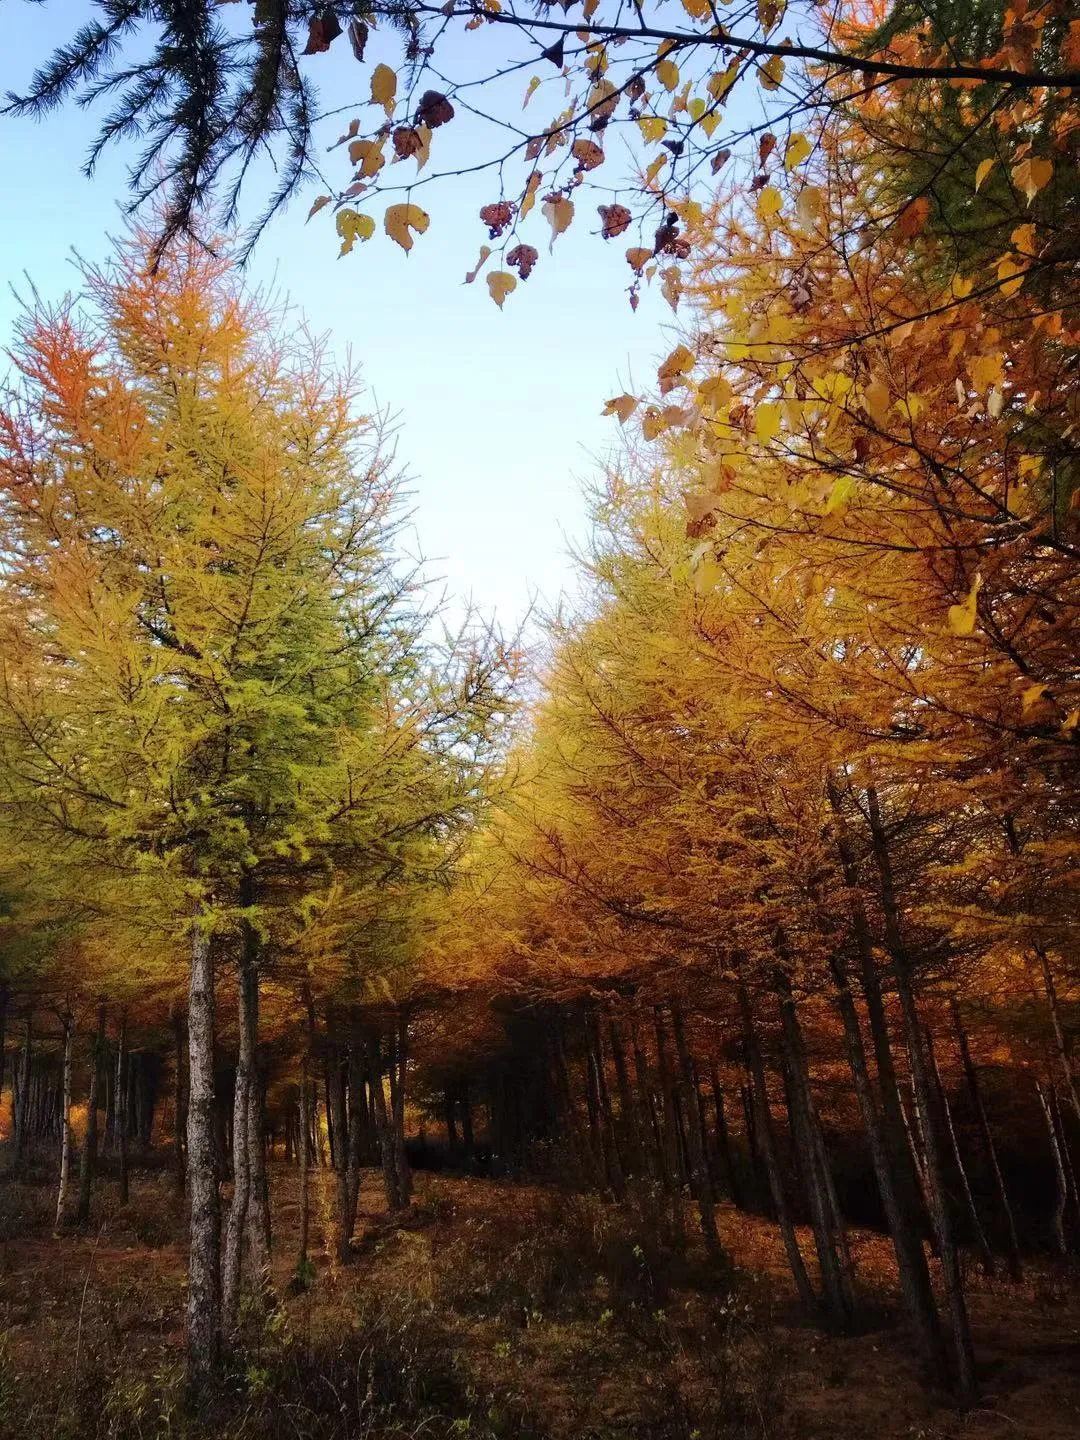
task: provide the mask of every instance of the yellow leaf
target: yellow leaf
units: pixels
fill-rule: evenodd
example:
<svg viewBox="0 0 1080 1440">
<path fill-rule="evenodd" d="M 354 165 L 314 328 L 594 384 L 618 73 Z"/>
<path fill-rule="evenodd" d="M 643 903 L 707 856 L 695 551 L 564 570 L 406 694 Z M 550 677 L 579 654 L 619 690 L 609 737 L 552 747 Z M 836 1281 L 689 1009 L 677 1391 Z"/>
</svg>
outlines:
<svg viewBox="0 0 1080 1440">
<path fill-rule="evenodd" d="M 782 207 L 782 197 L 780 191 L 772 186 L 764 186 L 757 196 L 757 212 L 760 218 L 767 220 L 778 213 Z"/>
<path fill-rule="evenodd" d="M 884 429 L 887 423 L 891 399 L 890 393 L 887 386 L 881 380 L 874 380 L 866 387 L 863 393 L 863 407 L 874 423 L 879 429 Z"/>
<path fill-rule="evenodd" d="M 526 90 L 522 108 L 524 109 L 528 104 L 532 96 L 539 87 L 541 83 L 540 76 L 533 76 L 530 80 Z"/>
<path fill-rule="evenodd" d="M 707 138 L 711 138 L 721 122 L 722 117 L 720 113 L 715 110 L 704 115 L 700 122 L 701 127 Z"/>
<path fill-rule="evenodd" d="M 422 143 L 415 154 L 417 165 L 417 173 L 422 170 L 430 157 L 430 150 L 432 131 L 428 126 L 420 125 L 414 128 Z"/>
<path fill-rule="evenodd" d="M 996 163 L 993 157 L 982 160 L 976 168 L 974 189 L 977 193 L 993 169 Z"/>
<path fill-rule="evenodd" d="M 701 96 L 696 96 L 688 100 L 687 109 L 691 119 L 695 122 L 700 121 L 706 113 L 707 105 L 705 100 Z"/>
<path fill-rule="evenodd" d="M 429 215 L 418 206 L 406 203 L 389 206 L 384 215 L 384 227 L 387 234 L 406 251 L 412 250 L 413 241 L 410 230 L 422 235 L 429 227 Z"/>
<path fill-rule="evenodd" d="M 681 0 L 684 9 L 691 19 L 704 19 L 710 12 L 710 5 L 709 0 Z"/>
<path fill-rule="evenodd" d="M 981 574 L 976 573 L 967 597 L 961 602 L 950 607 L 948 611 L 948 623 L 950 631 L 955 635 L 962 637 L 969 636 L 974 632 L 977 616 L 977 597 L 982 584 Z"/>
<path fill-rule="evenodd" d="M 797 217 L 803 225 L 810 226 L 816 218 L 822 215 L 824 211 L 824 199 L 822 191 L 817 186 L 805 185 L 801 190 L 795 207 Z"/>
<path fill-rule="evenodd" d="M 655 116 L 642 116 L 637 123 L 645 141 L 649 143 L 656 143 L 663 139 L 667 130 L 667 121 L 663 117 Z"/>
<path fill-rule="evenodd" d="M 675 91 L 679 83 L 679 69 L 675 63 L 664 58 L 656 64 L 655 71 L 656 77 L 659 82 L 669 93 Z"/>
<path fill-rule="evenodd" d="M 616 415 L 620 424 L 624 424 L 634 412 L 639 402 L 634 396 L 625 393 L 607 401 L 602 412 L 604 416 Z"/>
<path fill-rule="evenodd" d="M 785 65 L 782 57 L 775 55 L 759 68 L 759 81 L 763 89 L 771 91 L 776 90 L 782 82 L 784 77 Z"/>
<path fill-rule="evenodd" d="M 845 475 L 837 478 L 830 490 L 825 509 L 825 514 L 830 515 L 840 512 L 846 509 L 857 487 L 857 482 L 854 477 Z"/>
<path fill-rule="evenodd" d="M 487 274 L 487 284 L 491 297 L 501 310 L 505 298 L 517 288 L 517 280 L 513 274 L 503 271 L 498 271 Z"/>
<path fill-rule="evenodd" d="M 732 389 L 730 384 L 723 376 L 715 375 L 702 380 L 697 387 L 699 402 L 708 409 L 715 411 L 730 403 L 732 396 Z"/>
<path fill-rule="evenodd" d="M 664 298 L 673 310 L 676 311 L 682 292 L 682 275 L 680 269 L 676 266 L 670 266 L 663 271 L 663 279 L 661 289 Z"/>
<path fill-rule="evenodd" d="M 665 154 L 659 156 L 653 160 L 643 175 L 643 185 L 647 188 L 652 185 L 668 162 L 668 156 Z"/>
<path fill-rule="evenodd" d="M 1029 157 L 1021 162 L 1011 170 L 1011 176 L 1014 183 L 1026 195 L 1029 206 L 1037 193 L 1046 186 L 1053 177 L 1054 169 L 1052 162 L 1042 157 Z"/>
<path fill-rule="evenodd" d="M 1050 699 L 1050 693 L 1048 688 L 1045 684 L 1037 682 L 1025 688 L 1021 695 L 1021 702 L 1022 712 L 1025 717 L 1031 717 L 1033 711 L 1041 709 L 1044 701 Z"/>
<path fill-rule="evenodd" d="M 763 444 L 767 444 L 776 437 L 780 430 L 781 422 L 781 414 L 780 407 L 776 404 L 768 402 L 757 405 L 754 414 L 754 422 L 756 438 Z"/>
<path fill-rule="evenodd" d="M 332 197 L 328 195 L 321 195 L 313 203 L 309 211 L 307 218 L 309 220 L 325 206 L 330 202 Z"/>
<path fill-rule="evenodd" d="M 558 195 L 553 199 L 543 202 L 541 209 L 543 214 L 548 221 L 552 231 L 551 248 L 553 248 L 554 241 L 560 234 L 564 233 L 571 223 L 574 215 L 574 203 L 564 196 Z"/>
<path fill-rule="evenodd" d="M 480 247 L 479 257 L 476 265 L 471 271 L 467 272 L 464 283 L 470 284 L 474 282 L 477 276 L 492 252 L 491 248 L 485 244 Z"/>
<path fill-rule="evenodd" d="M 632 247 L 625 252 L 625 258 L 632 268 L 640 275 L 644 268 L 653 257 L 653 251 L 643 247 Z"/>
<path fill-rule="evenodd" d="M 534 206 L 536 194 L 541 182 L 542 177 L 539 171 L 533 171 L 528 178 L 519 210 L 519 215 L 521 219 L 525 218 Z"/>
<path fill-rule="evenodd" d="M 731 61 L 725 71 L 711 75 L 706 88 L 715 102 L 721 103 L 737 78 L 739 66 L 737 61 Z"/>
<path fill-rule="evenodd" d="M 655 439 L 666 429 L 666 423 L 661 412 L 654 406 L 650 406 L 646 410 L 641 423 L 643 436 L 648 441 Z"/>
<path fill-rule="evenodd" d="M 695 363 L 695 356 L 685 345 L 679 345 L 667 356 L 658 369 L 658 377 L 661 383 L 667 381 L 674 382 L 692 369 Z"/>
<path fill-rule="evenodd" d="M 1010 296 L 1018 291 L 1024 283 L 1024 273 L 1027 267 L 1011 255 L 1006 255 L 997 264 L 997 275 L 1000 289 L 1003 295 Z"/>
<path fill-rule="evenodd" d="M 785 148 L 784 164 L 786 169 L 790 171 L 809 157 L 813 148 L 810 142 L 804 134 L 797 132 L 790 137 Z"/>
<path fill-rule="evenodd" d="M 339 252 L 339 258 L 352 250 L 356 240 L 366 241 L 371 238 L 375 230 L 375 222 L 373 218 L 348 207 L 340 211 L 336 218 L 336 229 L 343 242 Z"/>
<path fill-rule="evenodd" d="M 392 116 L 395 103 L 397 86 L 397 75 L 388 65 L 381 63 L 375 67 L 371 77 L 371 101 L 384 107 L 388 117 Z"/>
<path fill-rule="evenodd" d="M 385 162 L 382 141 L 370 140 L 354 140 L 349 146 L 350 161 L 354 166 L 358 166 L 360 175 L 367 178 L 373 178 L 383 166 Z"/>
</svg>

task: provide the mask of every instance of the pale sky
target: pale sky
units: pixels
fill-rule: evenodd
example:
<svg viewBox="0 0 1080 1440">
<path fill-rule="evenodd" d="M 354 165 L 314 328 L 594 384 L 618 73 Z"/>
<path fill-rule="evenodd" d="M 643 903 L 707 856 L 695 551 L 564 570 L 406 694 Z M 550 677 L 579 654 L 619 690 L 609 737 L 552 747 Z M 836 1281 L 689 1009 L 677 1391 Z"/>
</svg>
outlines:
<svg viewBox="0 0 1080 1440">
<path fill-rule="evenodd" d="M 600 416 L 605 399 L 648 381 L 673 342 L 673 316 L 658 294 L 645 294 L 635 315 L 628 304 L 624 240 L 605 242 L 598 237 L 597 196 L 581 191 L 575 223 L 548 255 L 548 227 L 536 207 L 526 238 L 540 250 L 540 263 L 499 312 L 482 282 L 462 284 L 485 236 L 476 214 L 481 204 L 498 197 L 495 178 L 478 176 L 417 190 L 412 197 L 431 213 L 431 226 L 408 257 L 381 232 L 339 261 L 330 208 L 305 225 L 311 194 L 267 230 L 250 265 L 251 279 L 286 290 L 316 332 L 329 332 L 336 353 L 353 352 L 379 405 L 399 415 L 398 455 L 412 478 L 419 543 L 433 573 L 511 631 L 537 593 L 549 605 L 574 581 L 566 549 L 586 528 L 580 485 L 618 438 L 618 422 Z M 0 230 L 0 335 L 6 345 L 16 304 L 9 288 L 29 276 L 43 295 L 56 298 L 77 281 L 69 262 L 73 248 L 92 261 L 106 254 L 108 234 L 118 232 L 129 152 L 109 150 L 91 182 L 79 170 L 95 126 L 93 116 L 71 105 L 42 122 L 0 118 L 0 187 L 6 203 Z M 35 65 L 88 11 L 78 0 L 50 0 L 49 5 L 6 5 L 0 92 L 25 88 Z M 325 110 L 366 95 L 370 66 L 357 67 L 343 35 L 328 54 L 309 59 Z M 431 162 L 466 153 L 479 124 L 462 113 L 436 134 Z M 534 125 L 553 116 L 566 101 L 540 93 L 531 102 Z M 343 150 L 326 156 L 327 174 L 342 185 L 349 171 Z M 517 111 L 530 70 L 503 91 Z M 368 58 L 397 64 L 396 50 L 369 45 Z M 349 112 L 326 125 L 328 145 L 346 127 Z M 612 152 L 608 165 L 625 179 L 631 168 Z M 250 217 L 262 195 L 256 186 L 247 204 Z"/>
</svg>

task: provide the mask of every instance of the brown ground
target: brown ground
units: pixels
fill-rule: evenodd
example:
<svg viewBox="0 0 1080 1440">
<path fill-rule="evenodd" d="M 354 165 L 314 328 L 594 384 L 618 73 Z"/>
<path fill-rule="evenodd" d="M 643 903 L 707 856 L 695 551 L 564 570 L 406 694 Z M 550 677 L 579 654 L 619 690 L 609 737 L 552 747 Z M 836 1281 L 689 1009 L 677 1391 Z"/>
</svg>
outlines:
<svg viewBox="0 0 1080 1440">
<path fill-rule="evenodd" d="M 591 1199 L 481 1179 L 418 1175 L 415 1212 L 401 1225 L 386 1221 L 374 1171 L 365 1179 L 354 1261 L 339 1267 L 323 1242 L 332 1199 L 330 1178 L 316 1173 L 313 1190 L 315 1282 L 307 1291 L 292 1283 L 297 1215 L 296 1177 L 274 1171 L 275 1245 L 270 1310 L 253 1307 L 223 1408 L 212 1421 L 190 1422 L 181 1409 L 184 1260 L 170 1175 L 136 1172 L 131 1205 L 121 1211 L 108 1181 L 99 1188 L 94 1226 L 85 1235 L 52 1236 L 46 1187 L 0 1185 L 0 1436 L 32 1440 L 208 1436 L 352 1440 L 452 1435 L 529 1437 L 533 1440 L 901 1440 L 1076 1440 L 1080 1435 L 1080 1281 L 1034 1262 L 1020 1287 L 971 1275 L 970 1302 L 983 1388 L 979 1407 L 962 1414 L 920 1384 L 895 1312 L 889 1246 L 870 1231 L 852 1237 L 866 1308 L 864 1333 L 846 1338 L 823 1335 L 795 1315 L 775 1227 L 725 1208 L 721 1227 L 739 1270 L 734 1289 L 704 1285 L 693 1249 L 681 1258 L 665 1233 L 668 1219 L 646 1199 L 622 1214 Z"/>
</svg>

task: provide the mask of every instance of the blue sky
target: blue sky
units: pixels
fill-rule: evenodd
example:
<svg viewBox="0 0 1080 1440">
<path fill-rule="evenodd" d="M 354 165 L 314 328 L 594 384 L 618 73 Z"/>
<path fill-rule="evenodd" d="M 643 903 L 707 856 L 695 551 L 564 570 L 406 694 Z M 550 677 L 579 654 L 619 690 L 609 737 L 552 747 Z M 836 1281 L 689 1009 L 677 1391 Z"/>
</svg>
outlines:
<svg viewBox="0 0 1080 1440">
<path fill-rule="evenodd" d="M 476 215 L 480 205 L 499 196 L 492 177 L 470 177 L 414 193 L 433 218 L 408 257 L 381 233 L 339 262 L 330 209 L 305 224 L 310 196 L 270 226 L 250 263 L 251 280 L 286 290 L 316 332 L 329 332 L 335 352 L 358 359 L 378 404 L 398 416 L 398 456 L 412 478 L 419 544 L 433 574 L 512 630 L 536 593 L 550 604 L 574 580 L 566 546 L 586 530 L 580 484 L 618 441 L 617 422 L 599 415 L 606 398 L 648 381 L 657 357 L 671 348 L 673 316 L 658 295 L 646 294 L 636 315 L 630 311 L 622 241 L 604 243 L 595 233 L 597 196 L 581 192 L 576 222 L 547 254 L 547 227 L 537 209 L 529 239 L 542 252 L 537 270 L 498 311 L 482 282 L 461 284 L 485 237 Z M 77 281 L 69 259 L 74 248 L 91 261 L 105 255 L 109 234 L 118 232 L 128 154 L 111 150 L 90 182 L 79 171 L 94 128 L 92 115 L 69 106 L 43 122 L 3 119 L 0 174 L 7 209 L 0 230 L 0 265 L 8 284 L 0 289 L 0 335 L 7 341 L 16 304 L 9 288 L 27 274 L 45 296 L 60 295 Z M 5 6 L 5 42 L 0 58 L 0 91 L 19 90 L 65 29 L 86 17 L 86 7 L 72 0 L 50 0 L 49 6 Z M 343 36 L 328 54 L 309 59 L 326 110 L 366 95 L 369 66 L 357 67 Z M 461 114 L 436 136 L 432 168 L 482 140 L 479 122 Z M 531 102 L 529 119 L 544 120 L 566 103 L 541 91 Z M 326 156 L 327 174 L 342 185 L 348 170 L 343 150 Z M 512 107 L 518 108 L 531 69 L 505 84 Z M 397 64 L 393 45 L 379 40 L 368 56 Z M 344 129 L 352 109 L 326 126 L 328 145 Z M 248 202 L 252 216 L 261 196 L 257 183 Z"/>
</svg>

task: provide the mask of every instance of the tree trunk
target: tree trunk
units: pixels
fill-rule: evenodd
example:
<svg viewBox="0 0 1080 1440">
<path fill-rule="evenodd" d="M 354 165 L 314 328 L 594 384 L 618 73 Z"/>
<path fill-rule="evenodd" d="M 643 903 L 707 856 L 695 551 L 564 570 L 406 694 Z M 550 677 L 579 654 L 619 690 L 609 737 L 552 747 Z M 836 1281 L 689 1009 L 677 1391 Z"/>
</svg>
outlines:
<svg viewBox="0 0 1080 1440">
<path fill-rule="evenodd" d="M 182 1199 L 185 1192 L 185 1158 L 184 1135 L 186 1127 L 186 1117 L 184 1105 L 183 1070 L 183 1018 L 178 1010 L 173 1017 L 175 1079 L 174 1084 L 174 1170 L 177 1195 Z"/>
<path fill-rule="evenodd" d="M 9 988 L 7 982 L 0 982 L 0 1099 L 2 1099 L 3 1090 L 6 1077 L 6 1023 L 9 995 Z"/>
<path fill-rule="evenodd" d="M 875 789 L 871 785 L 867 791 L 868 812 L 885 922 L 886 945 L 892 960 L 911 1067 L 913 1090 L 925 1127 L 926 1174 L 933 1221 L 941 1249 L 941 1264 L 952 1332 L 958 1391 L 964 1399 L 973 1398 L 978 1390 L 974 1356 L 959 1258 L 945 1197 L 944 1172 L 939 1138 L 930 1105 L 931 1082 L 921 1038 L 921 1029 L 911 977 L 911 966 L 903 936 L 899 906 L 896 896 L 887 841 Z"/>
<path fill-rule="evenodd" d="M 635 1175 L 641 1171 L 643 1150 L 639 1112 L 634 1100 L 622 1037 L 613 1016 L 608 1021 L 608 1033 L 615 1071 L 619 1099 L 622 1140 L 628 1163 L 626 1168 Z"/>
<path fill-rule="evenodd" d="M 737 1209 L 745 1211 L 747 1207 L 740 1176 L 737 1171 L 725 1114 L 724 1093 L 716 1063 L 711 1061 L 709 1075 L 712 1098 L 717 1149 L 727 1177 L 728 1193 Z"/>
<path fill-rule="evenodd" d="M 27 1152 L 28 1134 L 32 1036 L 32 1011 L 28 1008 L 25 1021 L 24 1042 L 21 1058 L 17 1091 L 13 1096 L 14 1152 L 12 1170 L 14 1177 L 21 1174 Z"/>
<path fill-rule="evenodd" d="M 1005 1222 L 1007 1241 L 1007 1260 L 1009 1279 L 1018 1283 L 1022 1278 L 1022 1266 L 1019 1243 L 1014 1217 L 991 1128 L 983 1099 L 977 1071 L 971 1056 L 967 1033 L 963 1024 L 958 1003 L 954 995 L 950 1002 L 968 1091 L 977 1118 L 994 1179 L 1000 1209 Z"/>
<path fill-rule="evenodd" d="M 730 1260 L 723 1247 L 716 1225 L 714 1198 L 707 1160 L 707 1139 L 702 1118 L 696 1106 L 691 1102 L 688 1107 L 690 1111 L 689 1139 L 690 1151 L 690 1178 L 699 1215 L 699 1223 L 707 1255 L 711 1263 L 726 1270 L 730 1270 Z M 670 1008 L 677 1055 L 685 1094 L 696 1093 L 696 1078 L 682 1014 L 677 1002 L 671 1001 Z"/>
<path fill-rule="evenodd" d="M 126 1034 L 127 1030 L 127 1011 L 125 1006 L 121 1012 L 120 1024 L 118 1033 L 114 1114 L 115 1135 L 119 1151 L 119 1177 L 120 1205 L 126 1205 L 129 1199 L 128 1148 L 127 1074 Z"/>
<path fill-rule="evenodd" d="M 779 1001 L 782 1041 L 788 1065 L 792 1138 L 797 1151 L 809 1202 L 825 1308 L 832 1326 L 842 1331 L 850 1327 L 853 1314 L 853 1298 L 846 1284 L 833 1233 L 832 1214 L 814 1134 L 815 1127 L 804 1042 L 789 978 L 781 965 L 773 971 L 773 987 Z"/>
<path fill-rule="evenodd" d="M 601 1033 L 594 1014 L 588 1012 L 585 1018 L 589 1081 L 594 1090 L 599 1135 L 606 1179 L 616 1200 L 622 1199 L 625 1193 L 624 1171 L 616 1139 L 615 1126 L 604 1067 Z"/>
<path fill-rule="evenodd" d="M 1041 1082 L 1036 1077 L 1034 1082 L 1046 1124 L 1055 1177 L 1055 1207 L 1050 1218 L 1055 1250 L 1063 1257 L 1067 1252 L 1064 1219 L 1068 1188 L 1057 1132 L 1050 1103 Z"/>
<path fill-rule="evenodd" d="M 299 1269 L 306 1271 L 308 1263 L 310 1213 L 309 1206 L 310 1128 L 311 1124 L 310 1109 L 310 1088 L 308 1058 L 305 1054 L 301 1061 L 301 1074 L 299 1104 L 300 1110 L 300 1133 L 298 1142 L 300 1205 Z"/>
<path fill-rule="evenodd" d="M 462 1142 L 467 1167 L 471 1170 L 474 1163 L 474 1137 L 472 1117 L 472 1105 L 468 1076 L 462 1084 L 460 1097 L 462 1130 Z"/>
<path fill-rule="evenodd" d="M 92 1182 L 97 1160 L 100 1058 L 104 1047 L 106 1011 L 104 1004 L 99 1004 L 96 1034 L 92 1049 L 86 1135 L 80 1159 L 79 1192 L 76 1216 L 76 1223 L 81 1226 L 89 1223 Z"/>
<path fill-rule="evenodd" d="M 377 1033 L 369 1039 L 367 1047 L 368 1065 L 368 1077 L 374 1101 L 374 1109 L 387 1208 L 393 1215 L 403 1207 L 404 1201 L 400 1194 L 391 1130 L 391 1120 L 387 1105 L 384 1083 L 380 1042 Z"/>
<path fill-rule="evenodd" d="M 989 1279 L 995 1275 L 994 1259 L 977 1208 L 960 1147 L 953 1114 L 948 1098 L 937 1057 L 932 1035 L 928 1027 L 924 1027 L 925 1042 L 938 1098 L 955 1167 L 958 1174 L 973 1235 L 983 1271 Z"/>
<path fill-rule="evenodd" d="M 771 1193 L 786 1253 L 798 1295 L 805 1305 L 816 1307 L 816 1299 L 799 1248 L 776 1151 L 763 1061 L 758 1043 L 748 992 L 744 983 L 739 981 L 739 998 L 747 1060 L 752 1082 L 752 1101 L 755 1112 L 757 1141 L 765 1167 Z"/>
<path fill-rule="evenodd" d="M 1035 945 L 1035 950 L 1040 962 L 1041 970 L 1050 1013 L 1055 1044 L 1069 1098 L 1078 1119 L 1080 1119 L 1080 1094 L 1061 1020 L 1056 987 L 1046 950 L 1040 945 Z"/>
<path fill-rule="evenodd" d="M 240 1288 L 244 1233 L 251 1192 L 251 1158 L 249 1140 L 249 1123 L 258 1014 L 258 981 L 255 966 L 255 934 L 245 922 L 237 973 L 239 1039 L 234 1091 L 232 1141 L 233 1194 L 227 1219 L 222 1270 L 221 1320 L 224 1336 L 230 1336 L 236 1325 Z M 243 897 L 241 903 L 252 903 Z"/>
<path fill-rule="evenodd" d="M 881 1198 L 896 1257 L 902 1298 L 921 1358 L 931 1374 L 939 1378 L 945 1373 L 941 1326 L 920 1233 L 920 1218 L 912 1209 L 910 1196 L 897 1182 L 894 1165 L 872 1089 L 861 1030 L 845 962 L 838 952 L 831 957 L 831 967 L 836 987 L 836 1001 L 841 1018 L 851 1073 Z"/>
<path fill-rule="evenodd" d="M 188 1009 L 189 1093 L 187 1121 L 187 1178 L 190 1197 L 190 1233 L 186 1319 L 188 1383 L 194 1398 L 198 1398 L 219 1368 L 221 1344 L 220 1245 L 215 1103 L 214 1098 L 214 962 L 210 938 L 199 928 L 197 918 L 193 927 Z"/>
<path fill-rule="evenodd" d="M 265 1083 L 258 1061 L 258 1051 L 256 1047 L 250 1083 L 247 1134 L 249 1182 L 247 1223 L 245 1227 L 246 1247 L 251 1276 L 258 1294 L 263 1295 L 267 1287 L 269 1255 L 272 1245 L 272 1239 L 266 1154 Z"/>
<path fill-rule="evenodd" d="M 63 1017 L 63 1056 L 60 1171 L 55 1224 L 57 1231 L 61 1228 L 66 1218 L 66 1214 L 69 1184 L 72 1135 L 71 1122 L 72 1078 L 72 1056 L 74 1025 L 73 1017 L 69 1010 Z"/>
<path fill-rule="evenodd" d="M 405 1144 L 405 1112 L 408 1054 L 409 1016 L 407 1010 L 401 1010 L 398 1019 L 395 1049 L 391 1064 L 391 1075 L 396 1077 L 396 1083 L 391 1085 L 394 1155 L 399 1190 L 403 1204 L 407 1206 L 411 1198 L 412 1186 L 411 1174 Z"/>
<path fill-rule="evenodd" d="M 348 1222 L 349 1197 L 348 1174 L 349 1128 L 345 1102 L 345 1058 L 336 1040 L 336 1031 L 327 1037 L 336 1043 L 328 1044 L 326 1059 L 326 1086 L 333 1133 L 332 1158 L 336 1184 L 336 1215 L 337 1225 L 336 1250 L 338 1261 L 345 1262 L 349 1258 L 351 1233 Z M 329 1030 L 332 1017 L 328 1017 Z"/>
</svg>

